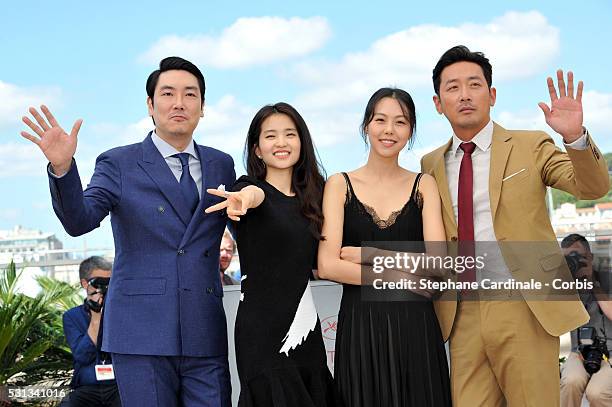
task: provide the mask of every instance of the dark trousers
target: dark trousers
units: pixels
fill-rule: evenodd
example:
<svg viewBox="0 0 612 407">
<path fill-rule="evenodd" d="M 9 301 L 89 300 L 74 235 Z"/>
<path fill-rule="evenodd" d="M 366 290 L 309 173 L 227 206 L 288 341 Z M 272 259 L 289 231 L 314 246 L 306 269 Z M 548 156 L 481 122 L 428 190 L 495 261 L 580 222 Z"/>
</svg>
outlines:
<svg viewBox="0 0 612 407">
<path fill-rule="evenodd" d="M 105 407 L 121 407 L 121 403 L 118 388 L 115 382 L 111 384 L 104 384 L 86 385 L 80 386 L 72 390 L 65 400 L 61 405 L 68 407 L 90 407 L 94 406 Z"/>
<path fill-rule="evenodd" d="M 227 356 L 203 357 L 131 355 L 113 353 L 112 357 L 115 374 L 123 407 L 172 407 L 176 406 L 189 407 L 231 407 L 231 386 Z"/>
</svg>

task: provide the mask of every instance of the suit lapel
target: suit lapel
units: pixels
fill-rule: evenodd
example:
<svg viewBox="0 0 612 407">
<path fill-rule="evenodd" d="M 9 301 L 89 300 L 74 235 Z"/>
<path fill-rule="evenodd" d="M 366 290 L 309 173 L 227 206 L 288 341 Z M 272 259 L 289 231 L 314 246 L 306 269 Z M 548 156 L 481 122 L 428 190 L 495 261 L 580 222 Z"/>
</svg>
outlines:
<svg viewBox="0 0 612 407">
<path fill-rule="evenodd" d="M 202 194 L 198 205 L 189 223 L 181 244 L 186 244 L 196 231 L 197 227 L 203 223 L 204 217 L 209 216 L 203 212 L 208 207 L 218 202 L 221 202 L 222 199 L 207 193 L 206 190 L 212 188 L 216 188 L 220 185 L 213 182 L 219 178 L 216 175 L 217 166 L 214 165 L 215 161 L 210 159 L 210 155 L 206 153 L 206 148 L 197 144 L 195 144 L 198 153 L 201 167 L 202 177 Z M 228 189 L 232 187 L 231 185 L 225 185 Z"/>
<path fill-rule="evenodd" d="M 494 219 L 499 202 L 504 174 L 509 155 L 513 145 L 508 141 L 512 138 L 502 127 L 495 123 L 492 139 L 490 161 L 489 190 L 492 219 Z"/>
<path fill-rule="evenodd" d="M 452 137 L 447 144 L 441 147 L 437 150 L 436 155 L 433 159 L 433 164 L 434 176 L 437 182 L 441 200 L 443 209 L 452 223 L 451 224 L 454 230 L 457 229 L 455 217 L 450 195 L 446 173 L 445 158 L 445 154 L 452 146 Z"/>
<path fill-rule="evenodd" d="M 214 181 L 219 179 L 216 174 L 218 167 L 214 165 L 215 161 L 211 159 L 209 154 L 206 153 L 206 147 L 196 144 L 202 167 L 202 185 L 203 191 L 202 198 L 198 207 L 198 211 L 203 213 L 203 210 L 214 203 L 220 202 L 221 198 L 206 193 L 206 189 L 214 188 L 218 188 L 220 184 L 214 184 Z M 225 185 L 227 190 L 231 190 L 232 185 Z"/>
<path fill-rule="evenodd" d="M 143 142 L 143 159 L 138 161 L 139 166 L 147 173 L 177 213 L 183 224 L 187 226 L 191 219 L 191 214 L 185 202 L 185 199 L 181 193 L 180 186 L 165 160 L 155 146 L 151 138 L 151 132 Z"/>
</svg>

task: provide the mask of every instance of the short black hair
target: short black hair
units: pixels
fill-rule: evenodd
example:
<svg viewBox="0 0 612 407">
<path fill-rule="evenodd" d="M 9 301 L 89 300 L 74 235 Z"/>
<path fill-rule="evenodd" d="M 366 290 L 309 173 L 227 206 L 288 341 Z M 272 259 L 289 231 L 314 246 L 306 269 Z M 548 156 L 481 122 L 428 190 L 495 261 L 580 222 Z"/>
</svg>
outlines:
<svg viewBox="0 0 612 407">
<path fill-rule="evenodd" d="M 112 271 L 112 263 L 100 256 L 92 256 L 82 261 L 79 267 L 79 278 L 87 280 L 90 278 L 92 271 L 98 269 L 106 271 Z"/>
<path fill-rule="evenodd" d="M 159 68 L 151 73 L 148 78 L 146 84 L 146 91 L 153 104 L 153 98 L 156 86 L 158 82 L 160 74 L 166 71 L 173 70 L 183 70 L 192 74 L 197 78 L 200 90 L 202 103 L 203 105 L 205 98 L 205 81 L 202 73 L 197 66 L 192 63 L 191 62 L 179 57 L 174 56 L 172 57 L 167 57 L 160 61 Z"/>
<path fill-rule="evenodd" d="M 561 242 L 561 247 L 563 248 L 567 248 L 571 246 L 577 242 L 580 242 L 586 250 L 590 253 L 591 253 L 591 249 L 589 243 L 585 237 L 579 234 L 574 233 L 565 237 Z"/>
<path fill-rule="evenodd" d="M 483 71 L 484 76 L 489 88 L 492 86 L 492 67 L 489 61 L 482 52 L 473 52 L 463 45 L 459 45 L 451 48 L 442 55 L 434 68 L 432 77 L 435 94 L 439 96 L 440 83 L 442 71 L 448 66 L 458 62 L 471 62 L 480 66 Z"/>
<path fill-rule="evenodd" d="M 375 112 L 376 105 L 384 98 L 389 97 L 398 101 L 403 113 L 410 125 L 411 129 L 410 138 L 408 142 L 408 148 L 410 149 L 414 142 L 414 136 L 416 132 L 416 128 L 417 124 L 416 119 L 416 111 L 414 102 L 410 94 L 403 89 L 391 87 L 385 87 L 377 90 L 370 98 L 366 106 L 360 129 L 361 135 L 367 146 L 367 140 L 366 128 L 372 120 Z"/>
</svg>

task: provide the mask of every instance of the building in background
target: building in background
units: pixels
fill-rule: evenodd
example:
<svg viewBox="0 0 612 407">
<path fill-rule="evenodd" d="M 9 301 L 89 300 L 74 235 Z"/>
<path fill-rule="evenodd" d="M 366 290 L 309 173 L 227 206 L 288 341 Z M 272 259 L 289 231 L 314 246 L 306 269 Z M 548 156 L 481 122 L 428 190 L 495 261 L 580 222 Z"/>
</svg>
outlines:
<svg viewBox="0 0 612 407">
<path fill-rule="evenodd" d="M 37 262 L 62 259 L 65 255 L 62 253 L 63 244 L 53 233 L 43 232 L 39 230 L 26 229 L 19 225 L 10 230 L 0 230 L 0 264 L 7 264 L 12 260 L 17 264 Z"/>
<path fill-rule="evenodd" d="M 44 275 L 71 283 L 78 283 L 78 269 L 80 263 L 83 259 L 92 255 L 100 255 L 112 261 L 114 254 L 114 249 L 103 249 L 87 248 L 85 243 L 83 249 L 65 249 L 62 242 L 52 233 L 33 229 L 28 229 L 18 225 L 10 230 L 0 230 L 0 269 L 6 267 L 11 261 L 15 262 L 18 270 L 23 270 L 22 291 L 30 295 L 36 294 L 38 287 L 35 280 L 37 276 Z M 86 242 L 85 237 L 82 242 Z"/>
<path fill-rule="evenodd" d="M 571 233 L 578 233 L 592 240 L 610 240 L 612 237 L 612 203 L 600 203 L 590 208 L 576 208 L 576 205 L 571 203 L 564 203 L 559 208 L 554 210 L 551 220 L 556 234 L 559 239 Z"/>
<path fill-rule="evenodd" d="M 571 233 L 577 233 L 586 237 L 590 244 L 594 259 L 593 265 L 595 270 L 599 271 L 600 278 L 605 278 L 607 281 L 612 282 L 612 264 L 610 260 L 612 257 L 612 203 L 599 203 L 590 208 L 576 208 L 575 204 L 569 203 L 564 203 L 559 208 L 554 210 L 551 219 L 556 236 L 559 241 Z"/>
</svg>

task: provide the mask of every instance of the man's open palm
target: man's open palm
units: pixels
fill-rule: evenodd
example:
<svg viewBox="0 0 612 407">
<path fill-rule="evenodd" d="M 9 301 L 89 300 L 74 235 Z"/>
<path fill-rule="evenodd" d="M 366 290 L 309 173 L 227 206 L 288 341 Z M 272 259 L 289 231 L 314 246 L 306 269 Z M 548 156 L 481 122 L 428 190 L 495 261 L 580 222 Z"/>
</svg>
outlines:
<svg viewBox="0 0 612 407">
<path fill-rule="evenodd" d="M 574 79 L 571 70 L 567 75 L 567 87 L 564 79 L 563 70 L 557 70 L 558 94 L 551 77 L 546 78 L 551 101 L 550 107 L 542 102 L 538 104 L 544 113 L 546 122 L 552 129 L 563 136 L 565 142 L 570 143 L 574 141 L 582 135 L 583 113 L 582 100 L 583 86 L 583 82 L 579 80 L 576 92 L 574 96 Z"/>
<path fill-rule="evenodd" d="M 35 124 L 29 117 L 25 116 L 21 120 L 37 135 L 33 135 L 25 131 L 20 132 L 22 136 L 39 146 L 44 155 L 48 159 L 57 175 L 63 175 L 57 172 L 65 173 L 69 168 L 77 146 L 77 136 L 82 123 L 81 119 L 77 120 L 74 124 L 70 134 L 66 133 L 46 106 L 42 105 L 41 110 L 45 117 L 44 119 L 35 108 L 31 107 L 29 111 L 36 121 Z"/>
</svg>

